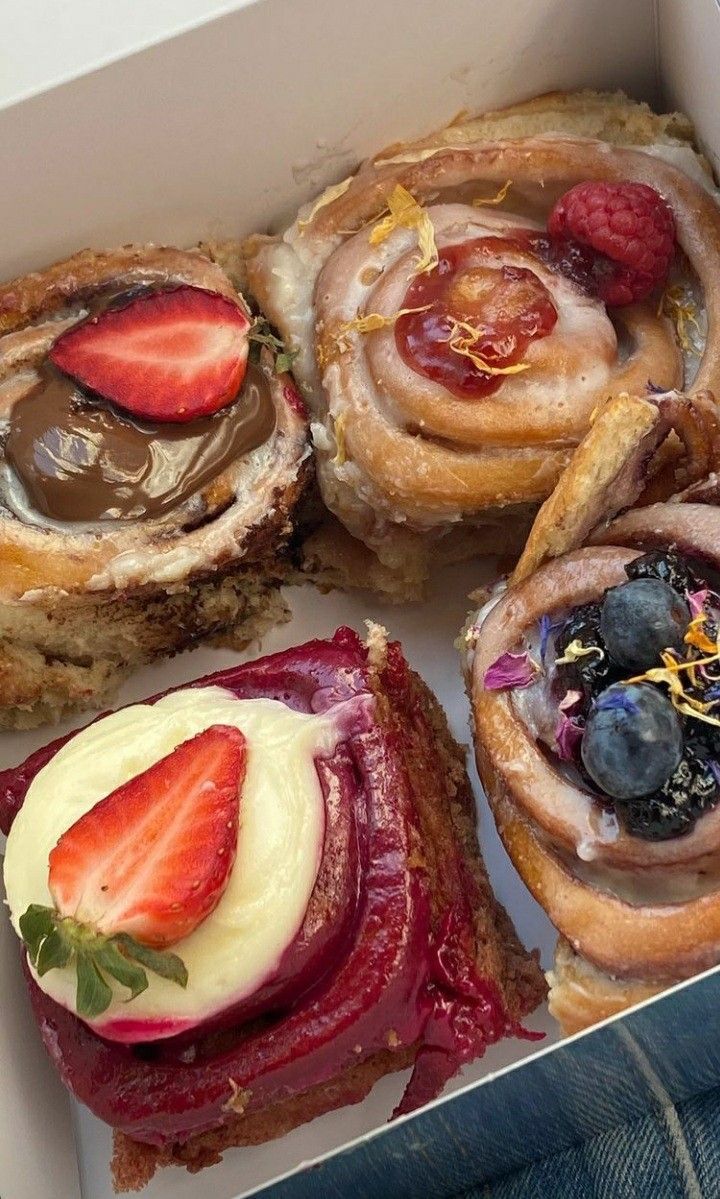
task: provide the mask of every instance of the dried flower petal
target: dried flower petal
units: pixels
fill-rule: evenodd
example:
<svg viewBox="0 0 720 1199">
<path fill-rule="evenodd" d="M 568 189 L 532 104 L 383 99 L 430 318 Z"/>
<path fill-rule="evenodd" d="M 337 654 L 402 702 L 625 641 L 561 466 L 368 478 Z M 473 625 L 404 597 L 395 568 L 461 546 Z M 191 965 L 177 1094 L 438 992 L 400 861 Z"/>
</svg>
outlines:
<svg viewBox="0 0 720 1199">
<path fill-rule="evenodd" d="M 596 655 L 599 659 L 603 659 L 605 655 L 601 647 L 591 645 L 585 647 L 579 639 L 574 639 L 567 647 L 563 656 L 555 660 L 555 665 L 561 665 L 573 663 L 580 658 L 592 655 Z"/>
<path fill-rule="evenodd" d="M 527 652 L 516 654 L 505 652 L 486 671 L 484 679 L 484 686 L 486 690 L 498 690 L 527 687 L 532 683 L 539 672 L 539 668 Z"/>
<path fill-rule="evenodd" d="M 362 334 L 376 331 L 393 325 L 400 317 L 426 311 L 433 305 L 429 304 L 421 307 L 402 309 L 388 316 L 384 316 L 378 313 L 370 313 L 363 316 L 357 316 L 352 320 L 341 324 L 338 330 L 338 335 L 342 337 L 349 332 L 356 331 Z"/>
<path fill-rule="evenodd" d="M 692 617 L 695 618 L 702 614 L 707 600 L 711 593 L 709 588 L 704 588 L 693 592 L 687 592 L 686 597 Z"/>
<path fill-rule="evenodd" d="M 558 706 L 560 711 L 566 714 L 570 713 L 572 709 L 582 704 L 583 694 L 580 690 L 570 689 L 565 694 Z"/>
<path fill-rule="evenodd" d="M 486 335 L 482 329 L 478 328 L 467 322 L 451 318 L 451 332 L 447 340 L 452 351 L 471 360 L 478 370 L 491 376 L 506 375 L 513 375 L 530 369 L 530 363 L 517 363 L 505 366 L 496 366 L 487 362 L 474 348 Z"/>
<path fill-rule="evenodd" d="M 583 737 L 583 728 L 575 718 L 568 717 L 566 713 L 561 711 L 555 730 L 555 739 L 559 758 L 564 761 L 571 761 L 576 758 L 578 749 Z"/>
<path fill-rule="evenodd" d="M 424 273 L 437 266 L 439 259 L 432 222 L 428 213 L 402 185 L 397 184 L 388 198 L 389 214 L 376 223 L 370 232 L 369 241 L 371 245 L 379 245 L 397 228 L 415 229 L 417 233 L 420 256 L 414 267 L 414 274 Z"/>
<path fill-rule="evenodd" d="M 512 180 L 508 179 L 495 195 L 491 197 L 485 198 L 480 197 L 473 199 L 472 204 L 477 207 L 499 205 L 504 201 L 512 185 Z"/>
<path fill-rule="evenodd" d="M 707 635 L 703 627 L 708 618 L 706 613 L 701 610 L 691 621 L 684 636 L 684 640 L 685 644 L 695 647 L 707 654 L 712 654 L 717 653 L 717 643 Z"/>
</svg>

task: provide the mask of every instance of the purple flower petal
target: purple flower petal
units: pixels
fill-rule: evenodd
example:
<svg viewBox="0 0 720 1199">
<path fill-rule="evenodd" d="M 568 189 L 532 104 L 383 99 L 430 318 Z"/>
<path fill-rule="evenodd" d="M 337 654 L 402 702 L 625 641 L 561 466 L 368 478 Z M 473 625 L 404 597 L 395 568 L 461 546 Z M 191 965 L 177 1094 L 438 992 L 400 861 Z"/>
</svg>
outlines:
<svg viewBox="0 0 720 1199">
<path fill-rule="evenodd" d="M 703 613 L 705 604 L 710 594 L 710 591 L 707 587 L 694 592 L 686 592 L 687 601 L 690 608 L 691 616 L 694 618 Z"/>
<path fill-rule="evenodd" d="M 583 697 L 583 693 L 578 690 L 568 690 L 558 705 L 561 713 L 568 714 L 572 714 L 572 710 L 582 703 Z"/>
<path fill-rule="evenodd" d="M 717 760 L 709 759 L 708 764 L 715 778 L 715 780 L 720 788 L 720 764 Z"/>
<path fill-rule="evenodd" d="M 560 759 L 564 761 L 571 761 L 575 759 L 583 734 L 583 727 L 573 718 L 569 717 L 561 710 L 555 730 L 555 738 Z"/>
<path fill-rule="evenodd" d="M 488 690 L 499 690 L 513 688 L 524 688 L 531 684 L 538 673 L 537 667 L 531 660 L 527 652 L 516 654 L 505 652 L 486 671 L 484 679 L 484 687 Z"/>
</svg>

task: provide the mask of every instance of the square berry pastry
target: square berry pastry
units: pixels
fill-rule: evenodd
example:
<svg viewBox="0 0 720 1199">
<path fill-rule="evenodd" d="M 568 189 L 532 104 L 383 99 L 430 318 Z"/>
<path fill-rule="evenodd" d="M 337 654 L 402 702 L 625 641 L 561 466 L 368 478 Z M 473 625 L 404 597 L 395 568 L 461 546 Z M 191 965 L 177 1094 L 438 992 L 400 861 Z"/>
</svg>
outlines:
<svg viewBox="0 0 720 1199">
<path fill-rule="evenodd" d="M 397 1113 L 406 1113 L 437 1096 L 448 1079 L 502 1036 L 527 1035 L 519 1022 L 544 998 L 545 984 L 534 955 L 527 955 L 489 885 L 475 835 L 475 812 L 462 749 L 454 742 L 436 698 L 377 627 L 364 645 L 351 630 L 224 671 L 99 718 L 0 775 L 0 822 L 8 837 L 4 879 L 12 923 L 21 940 L 30 999 L 46 1047 L 70 1091 L 116 1131 L 113 1172 L 117 1189 L 137 1189 L 162 1165 L 176 1163 L 193 1170 L 214 1163 L 228 1147 L 267 1141 L 326 1111 L 360 1101 L 382 1075 L 413 1067 Z"/>
</svg>

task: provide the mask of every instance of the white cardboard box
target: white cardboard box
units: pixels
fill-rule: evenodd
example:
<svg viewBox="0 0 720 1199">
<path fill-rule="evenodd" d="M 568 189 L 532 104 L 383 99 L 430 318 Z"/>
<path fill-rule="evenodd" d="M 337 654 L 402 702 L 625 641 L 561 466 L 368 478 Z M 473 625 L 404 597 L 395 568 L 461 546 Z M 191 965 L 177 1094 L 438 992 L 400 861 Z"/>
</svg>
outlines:
<svg viewBox="0 0 720 1199">
<path fill-rule="evenodd" d="M 243 5 L 177 1 L 109 46 L 90 23 L 86 49 L 56 71 L 39 22 L 36 32 L 45 72 L 19 71 L 6 96 L 82 71 L 79 76 L 0 109 L 2 277 L 40 266 L 86 245 L 105 246 L 146 239 L 181 244 L 271 227 L 379 146 L 447 122 L 458 110 L 490 107 L 553 89 L 622 86 L 633 95 L 688 110 L 713 161 L 720 164 L 720 12 L 714 0 L 519 0 L 501 5 L 491 0 L 352 0 L 265 0 Z M 6 921 L 0 921 L 0 1194 L 3 1199 L 109 1199 L 109 1130 L 69 1100 L 42 1048 L 25 999 L 15 941 Z M 361 597 L 293 592 L 294 620 L 268 637 L 262 651 L 271 651 L 370 617 L 384 622 L 446 705 L 456 735 L 467 741 L 467 709 L 453 641 L 465 617 L 467 593 L 482 580 L 476 564 L 443 572 L 428 603 L 400 610 Z M 384 1079 L 362 1105 L 331 1114 L 267 1146 L 233 1151 L 210 1173 L 163 1172 L 148 1186 L 146 1199 L 236 1199 L 349 1144 L 378 1132 L 400 1091 L 401 1080 Z M 423 1129 L 423 1146 L 442 1138 L 455 1116 L 491 1094 L 523 1089 L 522 1078 L 554 1079 L 561 1108 L 564 1070 L 579 1069 L 565 1046 L 552 1053 L 558 1037 L 546 1012 L 529 1022 L 548 1033 L 541 1047 L 517 1040 L 494 1048 L 449 1088 L 464 1095 L 373 1141 L 364 1154 L 409 1155 L 422 1149 L 413 1129 Z M 506 859 L 483 800 L 480 833 L 492 880 L 527 945 L 539 945 L 548 962 L 555 934 Z M 229 664 L 232 654 L 201 650 L 136 675 L 121 696 L 126 702 Z M 0 767 L 17 762 L 49 738 L 44 732 L 0 735 Z M 586 1040 L 595 1066 L 605 1051 L 593 1032 Z M 496 1072 L 532 1058 L 539 1064 L 532 1076 L 528 1065 L 496 1079 Z M 107 59 L 158 38 L 155 44 L 93 70 Z M 357 1196 L 385 1193 L 364 1180 L 357 1178 Z M 468 1164 L 467 1182 L 486 1176 L 481 1161 Z M 673 1097 L 684 1088 L 672 1078 L 661 1083 L 661 1092 Z M 709 1067 L 691 1085 L 710 1085 L 720 1074 Z M 617 1022 L 619 1038 L 635 1037 L 626 1019 Z M 75 35 L 82 40 L 81 3 L 73 15 Z M 579 1114 L 573 1126 L 578 1136 L 588 1129 Z M 679 990 L 701 997 L 698 983 Z M 508 1165 L 519 1160 L 508 1141 Z M 669 1012 L 659 1000 L 646 1009 Z M 468 1083 L 485 1083 L 468 1095 Z M 27 41 L 28 15 L 20 31 Z"/>
</svg>

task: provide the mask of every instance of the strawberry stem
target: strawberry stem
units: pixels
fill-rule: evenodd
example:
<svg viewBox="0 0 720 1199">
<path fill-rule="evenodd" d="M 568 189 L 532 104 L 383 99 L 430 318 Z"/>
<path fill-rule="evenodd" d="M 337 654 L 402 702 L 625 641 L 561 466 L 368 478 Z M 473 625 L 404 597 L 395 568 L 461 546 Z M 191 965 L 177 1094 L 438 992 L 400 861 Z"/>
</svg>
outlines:
<svg viewBox="0 0 720 1199">
<path fill-rule="evenodd" d="M 130 991 L 127 1003 L 148 988 L 147 970 L 184 988 L 188 980 L 188 972 L 181 958 L 171 952 L 155 950 L 140 943 L 125 932 L 107 936 L 70 917 L 63 917 L 56 910 L 43 905 L 31 904 L 19 920 L 20 932 L 32 964 L 40 977 L 52 969 L 66 967 L 74 961 L 77 973 L 76 1010 L 78 1016 L 91 1020 L 106 1010 L 112 1001 L 113 992 L 106 975 Z"/>
</svg>

